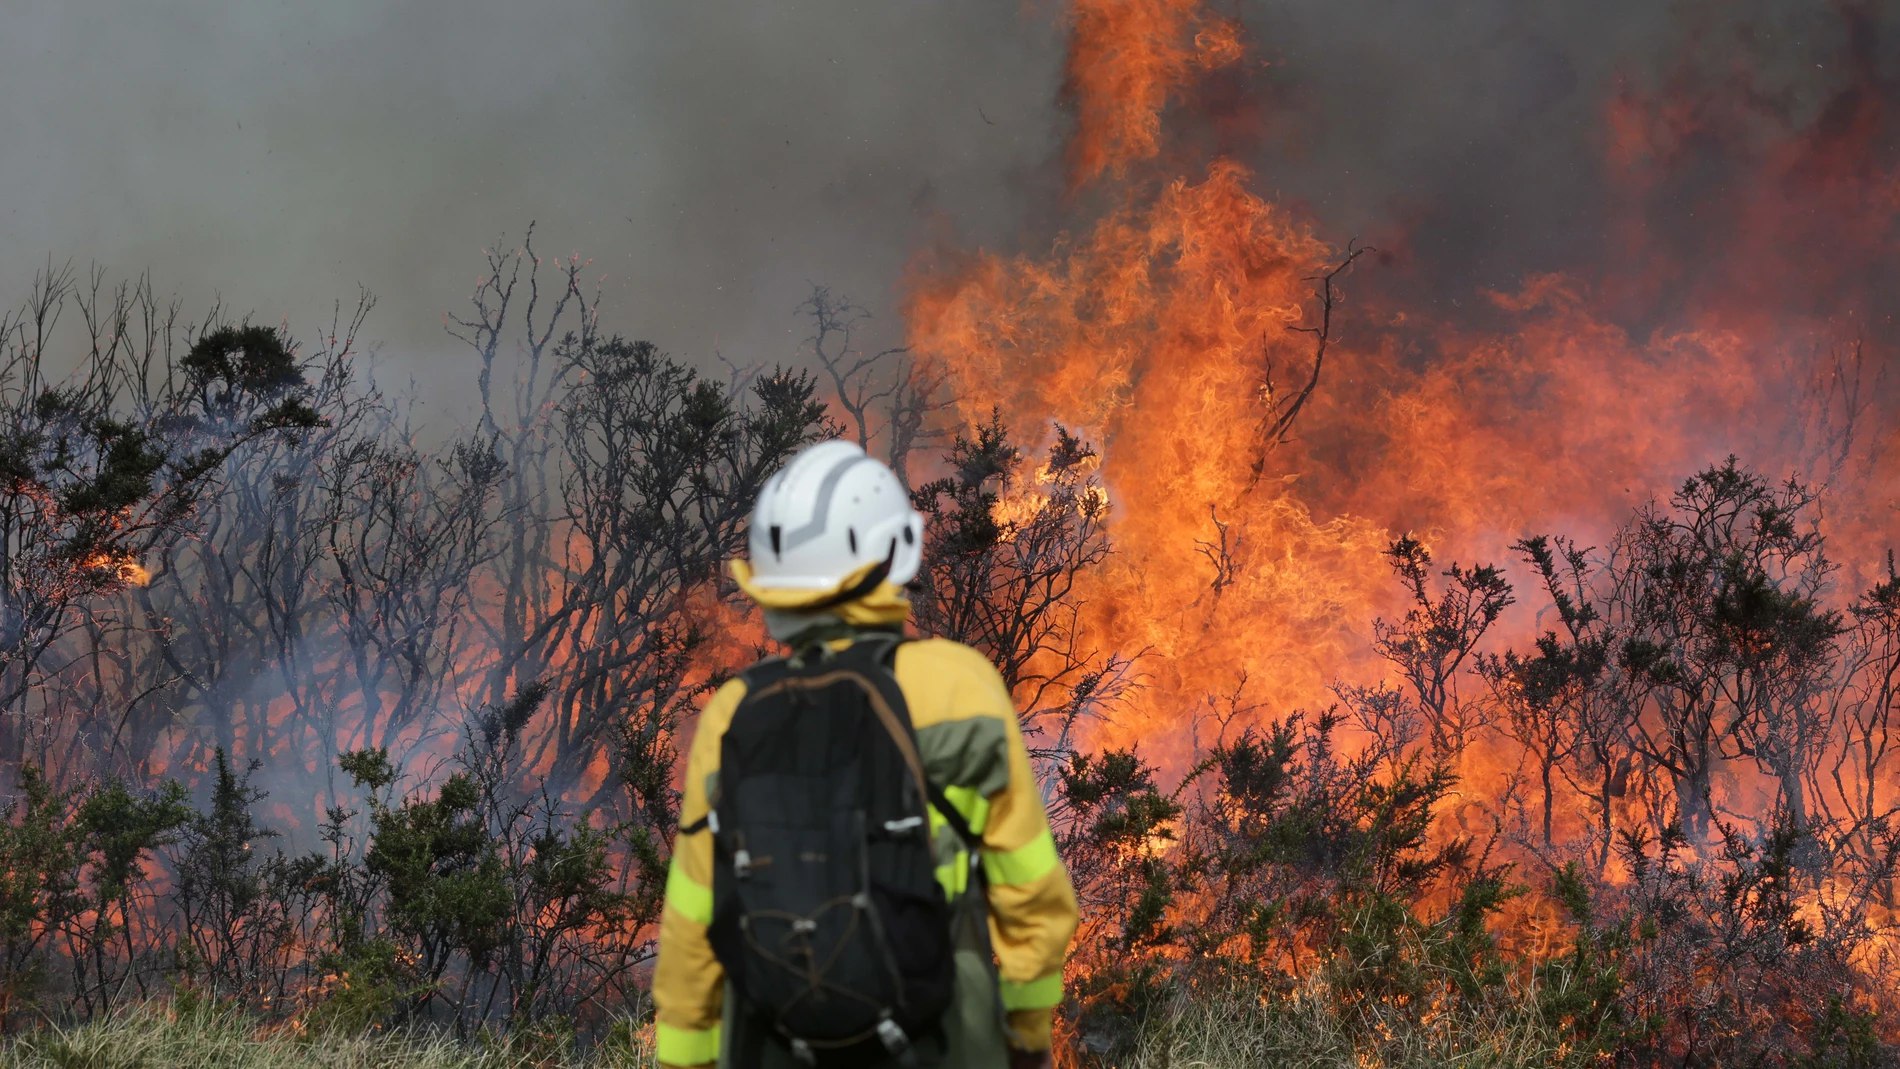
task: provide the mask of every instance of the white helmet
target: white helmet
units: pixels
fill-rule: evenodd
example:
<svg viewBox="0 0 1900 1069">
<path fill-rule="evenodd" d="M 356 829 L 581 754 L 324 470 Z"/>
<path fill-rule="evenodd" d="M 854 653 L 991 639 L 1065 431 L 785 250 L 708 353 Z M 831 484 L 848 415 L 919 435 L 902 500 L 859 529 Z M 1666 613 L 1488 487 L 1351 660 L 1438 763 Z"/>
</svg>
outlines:
<svg viewBox="0 0 1900 1069">
<path fill-rule="evenodd" d="M 751 584 L 758 589 L 823 592 L 835 590 L 846 580 L 875 566 L 887 565 L 881 580 L 901 586 L 916 576 L 921 560 L 923 521 L 894 472 L 853 443 L 835 439 L 814 444 L 798 452 L 765 484 L 752 513 L 748 538 Z"/>
</svg>

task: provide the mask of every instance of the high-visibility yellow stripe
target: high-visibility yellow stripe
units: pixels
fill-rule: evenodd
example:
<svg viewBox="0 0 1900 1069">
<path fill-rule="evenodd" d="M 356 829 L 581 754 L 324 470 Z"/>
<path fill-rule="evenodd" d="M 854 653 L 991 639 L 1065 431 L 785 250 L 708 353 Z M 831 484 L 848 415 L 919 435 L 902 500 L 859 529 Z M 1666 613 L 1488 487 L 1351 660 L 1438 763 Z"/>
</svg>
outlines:
<svg viewBox="0 0 1900 1069">
<path fill-rule="evenodd" d="M 969 866 L 963 860 L 964 856 L 960 851 L 956 858 L 935 868 L 935 878 L 943 890 L 947 901 L 953 901 L 967 889 Z"/>
<path fill-rule="evenodd" d="M 985 831 L 990 808 L 990 799 L 971 787 L 951 786 L 943 789 L 944 796 L 964 818 L 973 833 L 980 837 Z"/>
<path fill-rule="evenodd" d="M 999 985 L 1001 999 L 1006 1010 L 1037 1010 L 1051 1008 L 1061 1003 L 1063 994 L 1062 976 L 1059 972 L 1037 980 L 1024 983 L 1002 980 Z"/>
<path fill-rule="evenodd" d="M 986 876 L 993 885 L 1021 885 L 1036 881 L 1060 864 L 1052 834 L 1046 829 L 1023 847 L 1008 851 L 985 851 L 982 859 Z"/>
<path fill-rule="evenodd" d="M 939 861 L 934 870 L 935 878 L 944 891 L 946 900 L 953 901 L 967 890 L 970 870 L 969 855 L 953 832 L 948 830 L 948 823 L 933 805 L 928 808 L 932 842 L 937 845 Z M 957 845 L 951 848 L 945 844 L 956 839 Z"/>
<path fill-rule="evenodd" d="M 709 1029 L 696 1031 L 676 1028 L 663 1023 L 656 1023 L 656 1056 L 658 1061 L 668 1066 L 693 1067 L 716 1062 L 719 1056 L 720 1040 L 720 1027 L 716 1025 Z"/>
<path fill-rule="evenodd" d="M 686 918 L 702 926 L 710 923 L 712 916 L 712 893 L 710 889 L 694 881 L 684 873 L 676 856 L 670 864 L 664 895 L 665 904 Z"/>
<path fill-rule="evenodd" d="M 986 825 L 990 807 L 990 800 L 974 788 L 951 786 L 944 789 L 945 798 L 962 817 L 976 835 L 980 836 Z M 947 898 L 953 900 L 965 892 L 969 884 L 970 867 L 968 850 L 960 843 L 947 859 L 935 867 L 935 875 Z M 942 842 L 944 836 L 953 834 L 944 830 L 949 823 L 935 806 L 928 807 L 933 842 Z"/>
</svg>

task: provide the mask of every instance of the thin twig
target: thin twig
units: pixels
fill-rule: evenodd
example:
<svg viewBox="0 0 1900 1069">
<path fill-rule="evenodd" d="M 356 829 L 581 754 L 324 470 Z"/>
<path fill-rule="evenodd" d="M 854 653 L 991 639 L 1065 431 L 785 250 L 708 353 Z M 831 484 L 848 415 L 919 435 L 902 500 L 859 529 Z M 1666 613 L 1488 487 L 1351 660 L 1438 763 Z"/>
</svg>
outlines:
<svg viewBox="0 0 1900 1069">
<path fill-rule="evenodd" d="M 1267 456 L 1286 441 L 1297 418 L 1314 393 L 1319 383 L 1332 334 L 1333 313 L 1342 298 L 1335 283 L 1340 276 L 1349 271 L 1361 256 L 1377 250 L 1371 246 L 1358 246 L 1356 240 L 1348 244 L 1346 257 L 1324 273 L 1306 279 L 1319 283 L 1320 319 L 1317 325 L 1289 327 L 1292 331 L 1313 335 L 1316 341 L 1310 373 L 1305 383 L 1288 404 L 1282 406 L 1275 400 L 1269 400 L 1270 409 L 1259 436 L 1259 447 L 1252 467 L 1249 489 L 1257 484 L 1263 473 Z M 1273 394 L 1270 364 L 1265 386 L 1270 399 Z"/>
</svg>

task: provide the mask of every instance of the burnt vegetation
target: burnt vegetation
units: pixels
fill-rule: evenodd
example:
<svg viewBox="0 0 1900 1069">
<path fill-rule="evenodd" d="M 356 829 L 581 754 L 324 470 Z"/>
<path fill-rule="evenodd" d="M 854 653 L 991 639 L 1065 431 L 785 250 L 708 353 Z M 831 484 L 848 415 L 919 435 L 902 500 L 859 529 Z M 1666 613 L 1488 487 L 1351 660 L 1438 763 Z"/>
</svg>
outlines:
<svg viewBox="0 0 1900 1069">
<path fill-rule="evenodd" d="M 987 424 L 943 434 L 941 380 L 903 351 L 859 352 L 863 312 L 820 288 L 804 306 L 813 373 L 748 366 L 717 380 L 648 344 L 603 332 L 576 261 L 542 262 L 531 247 L 492 255 L 468 312 L 450 320 L 479 389 L 480 419 L 463 439 L 430 443 L 413 430 L 404 400 L 365 384 L 355 346 L 367 299 L 307 344 L 213 311 L 191 323 L 149 289 L 55 271 L 0 328 L 0 486 L 0 1027 L 94 1015 L 152 996 L 212 1000 L 306 1029 L 425 1024 L 552 1049 L 639 1011 L 677 803 L 673 777 L 696 700 L 762 643 L 722 576 L 755 492 L 790 452 L 822 436 L 850 435 L 906 473 L 930 535 L 915 601 L 918 629 L 971 643 L 994 660 L 1017 696 L 1085 912 L 1062 1034 L 1085 1064 L 1148 1064 L 1196 1012 L 1242 1030 L 1317 1012 L 1363 1055 L 1492 1042 L 1477 1022 L 1510 1022 L 1541 1064 L 1874 1065 L 1893 1058 L 1900 823 L 1900 578 L 1890 557 L 1868 590 L 1843 590 L 1818 521 L 1818 491 L 1726 461 L 1695 474 L 1594 549 L 1557 534 L 1525 536 L 1506 565 L 1443 563 L 1411 536 L 1389 547 L 1400 612 L 1370 626 L 1384 681 L 1340 681 L 1327 707 L 1260 709 L 1243 680 L 1209 680 L 1212 737 L 1186 771 L 1169 775 L 1134 750 L 1083 750 L 1076 729 L 1139 684 L 1143 652 L 1087 645 L 1085 579 L 1112 557 L 1110 506 L 1090 443 L 1068 430 Z M 1218 540 L 1198 545 L 1222 591 L 1239 538 L 1212 512 Z M 1311 386 L 1266 414 L 1264 456 L 1287 435 Z M 1499 634 L 1513 606 L 1538 622 L 1521 642 Z"/>
</svg>

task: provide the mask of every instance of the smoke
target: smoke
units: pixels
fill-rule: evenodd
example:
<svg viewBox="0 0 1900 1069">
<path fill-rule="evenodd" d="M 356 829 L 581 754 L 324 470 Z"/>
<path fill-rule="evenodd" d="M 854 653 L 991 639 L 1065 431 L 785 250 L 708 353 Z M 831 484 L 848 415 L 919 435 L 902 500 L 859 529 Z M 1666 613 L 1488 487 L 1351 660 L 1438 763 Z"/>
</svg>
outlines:
<svg viewBox="0 0 1900 1069">
<path fill-rule="evenodd" d="M 1045 256 L 1056 233 L 1086 231 L 1092 208 L 1065 190 L 1064 9 L 1055 3 L 905 4 L 469 0 L 298 5 L 19 0 L 0 34 L 1 294 L 18 294 L 45 256 L 156 272 L 160 287 L 309 331 L 361 283 L 382 298 L 367 328 L 391 381 L 424 384 L 422 420 L 455 423 L 474 379 L 439 318 L 467 298 L 487 243 L 537 220 L 539 252 L 591 256 L 608 324 L 709 366 L 715 351 L 740 362 L 795 359 L 807 325 L 792 311 L 817 281 L 878 314 L 865 345 L 898 343 L 904 266 L 929 246 Z M 1334 386 L 1350 388 L 1355 345 L 1376 344 L 1373 309 L 1430 317 L 1465 338 L 1520 329 L 1489 293 L 1516 294 L 1550 271 L 1575 277 L 1593 311 L 1643 350 L 1659 332 L 1707 329 L 1744 332 L 1773 364 L 1863 341 L 1874 372 L 1893 364 L 1894 223 L 1900 190 L 1894 179 L 1900 15 L 1891 5 L 1743 0 L 1392 3 L 1210 3 L 1240 20 L 1247 49 L 1240 62 L 1195 77 L 1165 116 L 1166 146 L 1152 176 L 1198 181 L 1218 155 L 1248 164 L 1253 188 L 1335 246 L 1354 237 L 1379 245 L 1385 261 L 1351 279 Z M 1723 412 L 1706 427 L 1674 427 L 1716 455 L 1732 446 L 1733 420 Z M 1457 354 L 1407 341 L 1386 362 L 1428 372 Z"/>
<path fill-rule="evenodd" d="M 1269 186 L 1314 212 L 1327 232 L 1403 242 L 1417 273 L 1441 299 L 1487 287 L 1508 287 L 1525 273 L 1600 263 L 1613 252 L 1605 223 L 1618 214 L 1617 189 L 1606 170 L 1613 103 L 1627 96 L 1640 114 L 1673 104 L 1681 113 L 1651 118 L 1674 123 L 1685 153 L 1677 184 L 1662 192 L 1654 221 L 1682 236 L 1697 229 L 1698 201 L 1733 184 L 1777 135 L 1815 127 L 1843 94 L 1875 86 L 1891 106 L 1900 69 L 1900 14 L 1890 5 L 1713 0 L 1668 4 L 1621 0 L 1592 4 L 1482 0 L 1454 5 L 1396 5 L 1344 0 L 1338 3 L 1248 4 L 1243 15 L 1255 46 L 1254 63 L 1181 110 L 1211 116 L 1252 164 Z M 1240 105 L 1257 109 L 1259 122 L 1217 122 Z M 1731 124 L 1699 106 L 1714 98 L 1726 103 Z"/>
<path fill-rule="evenodd" d="M 955 225 L 964 244 L 1008 247 L 1019 233 L 1043 237 L 1067 121 L 1057 104 L 1064 28 L 1049 4 L 661 3 L 347 0 L 299 6 L 20 0 L 0 36 L 0 240 L 9 251 L 0 284 L 11 295 L 47 255 L 157 272 L 162 286 L 301 326 L 362 283 L 384 299 L 371 329 L 411 371 L 427 375 L 453 356 L 438 317 L 466 297 L 485 242 L 540 220 L 543 252 L 594 257 L 613 321 L 696 357 L 788 358 L 803 334 L 791 310 L 815 280 L 891 317 L 902 262 L 937 227 Z M 1604 258 L 1612 191 L 1603 180 L 1605 109 L 1620 89 L 1731 88 L 1745 71 L 1755 123 L 1810 125 L 1854 79 L 1900 71 L 1895 11 L 1820 3 L 1477 0 L 1452 6 L 1343 2 L 1241 5 L 1253 49 L 1240 67 L 1202 82 L 1171 125 L 1198 128 L 1183 144 L 1239 152 L 1273 193 L 1308 209 L 1322 235 L 1404 246 L 1408 283 L 1444 303 L 1539 272 Z M 1670 191 L 1662 223 L 1688 227 L 1695 200 L 1741 163 L 1712 150 L 1696 178 Z"/>
<path fill-rule="evenodd" d="M 366 333 L 384 343 L 383 364 L 463 403 L 473 378 L 440 323 L 472 290 L 486 244 L 537 219 L 537 251 L 592 258 L 609 325 L 710 365 L 714 349 L 739 362 L 791 360 L 806 332 L 792 311 L 818 281 L 870 308 L 895 339 L 895 284 L 908 251 L 949 219 L 974 241 L 1000 241 L 1020 225 L 1050 184 L 1062 35 L 1057 19 L 1010 4 L 565 0 L 540 5 L 494 0 L 350 0 L 300 5 L 118 0 L 11 0 L 0 20 L 0 291 L 14 302 L 46 258 L 154 273 L 161 292 L 177 291 L 195 309 L 220 293 L 227 308 L 308 333 L 361 284 L 381 299 Z"/>
</svg>

